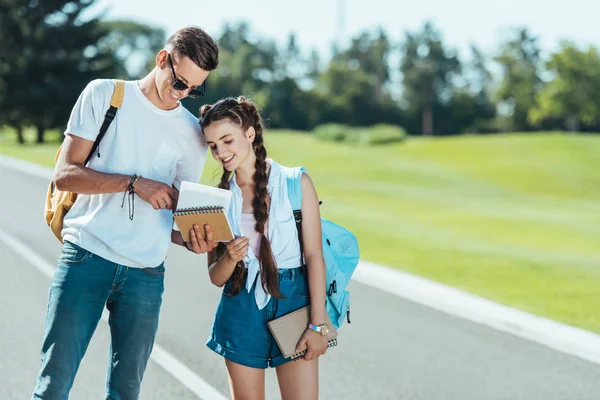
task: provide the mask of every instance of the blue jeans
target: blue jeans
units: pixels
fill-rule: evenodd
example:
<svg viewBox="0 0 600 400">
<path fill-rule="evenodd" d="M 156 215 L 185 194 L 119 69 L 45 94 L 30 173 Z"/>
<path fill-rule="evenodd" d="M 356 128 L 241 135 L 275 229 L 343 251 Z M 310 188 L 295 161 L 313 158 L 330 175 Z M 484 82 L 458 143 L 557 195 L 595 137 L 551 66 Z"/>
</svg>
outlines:
<svg viewBox="0 0 600 400">
<path fill-rule="evenodd" d="M 41 355 L 42 365 L 33 394 L 33 399 L 45 399 L 60 400 L 67 399 L 79 366 L 102 314 L 105 305 L 110 312 L 109 323 L 111 334 L 111 343 L 106 387 L 108 399 L 114 400 L 135 399 L 139 397 L 140 386 L 153 345 L 157 329 L 164 285 L 164 263 L 154 268 L 131 268 L 113 263 L 69 242 L 65 242 L 50 289 L 46 323 Z"/>
</svg>

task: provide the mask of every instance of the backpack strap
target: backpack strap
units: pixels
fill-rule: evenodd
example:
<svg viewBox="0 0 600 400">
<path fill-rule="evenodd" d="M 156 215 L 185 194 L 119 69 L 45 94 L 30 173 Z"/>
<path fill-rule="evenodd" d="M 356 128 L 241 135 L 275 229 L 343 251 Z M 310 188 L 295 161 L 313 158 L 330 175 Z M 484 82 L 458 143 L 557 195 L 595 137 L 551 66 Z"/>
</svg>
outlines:
<svg viewBox="0 0 600 400">
<path fill-rule="evenodd" d="M 298 234 L 302 262 L 304 265 L 304 257 L 302 233 L 302 193 L 301 178 L 303 173 L 307 173 L 305 167 L 298 167 L 292 168 L 282 167 L 282 168 L 286 174 L 287 187 L 288 191 L 288 195 L 292 208 Z"/>
<path fill-rule="evenodd" d="M 124 80 L 113 80 L 115 86 L 113 94 L 111 98 L 110 105 L 109 109 L 106 112 L 104 120 L 98 135 L 90 152 L 84 164 L 85 165 L 90 161 L 95 151 L 98 149 L 98 157 L 100 157 L 99 145 L 110 125 L 114 119 L 116 115 L 117 111 L 121 106 L 123 101 L 124 95 Z"/>
</svg>

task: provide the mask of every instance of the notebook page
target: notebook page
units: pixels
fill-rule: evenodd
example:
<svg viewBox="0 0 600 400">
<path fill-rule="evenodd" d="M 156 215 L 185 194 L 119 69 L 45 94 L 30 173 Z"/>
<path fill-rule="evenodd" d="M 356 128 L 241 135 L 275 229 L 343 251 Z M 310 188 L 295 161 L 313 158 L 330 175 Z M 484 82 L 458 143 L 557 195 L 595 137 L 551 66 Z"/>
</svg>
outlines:
<svg viewBox="0 0 600 400">
<path fill-rule="evenodd" d="M 225 216 L 228 216 L 228 211 L 231 201 L 232 193 L 231 191 L 197 183 L 183 181 L 181 185 L 177 207 L 177 210 L 188 208 L 192 208 L 210 206 L 218 206 L 223 207 Z M 175 221 L 172 229 L 179 230 Z"/>
<path fill-rule="evenodd" d="M 214 187 L 201 184 L 184 181 L 181 185 L 177 209 L 191 208 L 209 206 L 222 206 L 225 210 L 225 214 L 227 214 L 231 200 L 232 195 L 231 191 Z"/>
</svg>

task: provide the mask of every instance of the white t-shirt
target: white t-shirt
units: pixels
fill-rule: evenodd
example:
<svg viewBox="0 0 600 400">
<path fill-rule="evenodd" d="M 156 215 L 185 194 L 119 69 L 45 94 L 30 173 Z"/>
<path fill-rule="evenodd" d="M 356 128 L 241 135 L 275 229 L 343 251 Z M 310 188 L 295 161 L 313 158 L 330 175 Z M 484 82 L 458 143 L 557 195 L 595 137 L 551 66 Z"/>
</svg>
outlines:
<svg viewBox="0 0 600 400">
<path fill-rule="evenodd" d="M 162 110 L 153 105 L 140 90 L 137 81 L 125 82 L 124 101 L 99 146 L 100 157 L 95 153 L 87 166 L 97 171 L 130 175 L 135 174 L 179 188 L 182 181 L 199 182 L 206 161 L 207 145 L 196 118 L 180 104 L 175 110 Z M 133 221 L 129 217 L 128 197 L 122 208 L 123 192 L 112 194 L 78 195 L 76 202 L 65 218 L 62 239 L 76 244 L 93 253 L 118 264 L 131 267 L 156 267 L 164 261 L 171 241 L 170 236 L 173 224 L 172 210 L 154 210 L 152 206 L 135 195 Z M 113 80 L 93 80 L 83 91 L 73 109 L 65 132 L 92 141 L 96 139 L 114 90 Z"/>
</svg>

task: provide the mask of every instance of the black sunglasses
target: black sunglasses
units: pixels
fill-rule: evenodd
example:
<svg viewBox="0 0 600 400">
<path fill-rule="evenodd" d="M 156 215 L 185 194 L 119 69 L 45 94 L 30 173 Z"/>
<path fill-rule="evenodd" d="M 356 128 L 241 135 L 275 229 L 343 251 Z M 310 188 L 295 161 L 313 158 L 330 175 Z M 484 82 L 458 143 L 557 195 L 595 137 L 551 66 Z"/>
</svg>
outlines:
<svg viewBox="0 0 600 400">
<path fill-rule="evenodd" d="M 172 86 L 175 90 L 182 91 L 189 89 L 188 96 L 192 98 L 197 98 L 206 94 L 206 81 L 203 82 L 200 88 L 196 87 L 191 88 L 181 80 L 177 78 L 172 61 L 170 54 L 168 54 L 168 61 L 171 67 L 173 75 L 174 82 L 173 82 Z"/>
</svg>

